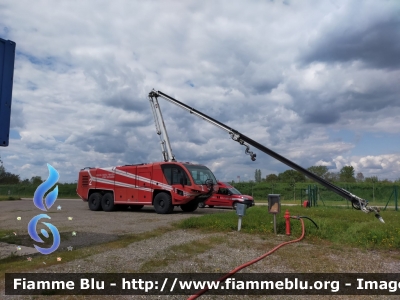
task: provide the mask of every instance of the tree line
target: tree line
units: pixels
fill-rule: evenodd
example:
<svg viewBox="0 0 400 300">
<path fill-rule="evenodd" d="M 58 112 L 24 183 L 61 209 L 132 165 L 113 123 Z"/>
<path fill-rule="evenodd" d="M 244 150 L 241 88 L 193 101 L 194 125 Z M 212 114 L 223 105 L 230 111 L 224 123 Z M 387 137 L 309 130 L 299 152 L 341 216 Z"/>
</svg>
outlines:
<svg viewBox="0 0 400 300">
<path fill-rule="evenodd" d="M 0 157 L 0 184 L 4 185 L 9 184 L 25 184 L 40 185 L 43 181 L 40 176 L 34 176 L 30 179 L 27 179 L 21 180 L 20 176 L 16 174 L 10 173 L 12 172 L 7 172 L 3 164 L 3 162 Z"/>
<path fill-rule="evenodd" d="M 390 183 L 391 181 L 387 179 L 379 180 L 377 176 L 365 177 L 361 171 L 355 174 L 355 170 L 353 166 L 346 166 L 342 167 L 340 171 L 336 173 L 329 171 L 328 167 L 324 166 L 310 166 L 307 170 L 320 177 L 332 183 L 337 182 L 345 182 L 349 183 L 362 182 L 368 182 L 372 183 L 377 182 L 385 182 Z M 260 169 L 256 169 L 255 174 L 255 182 L 287 182 L 291 183 L 312 181 L 303 174 L 295 170 L 291 169 L 278 174 L 270 174 L 263 178 L 262 177 Z M 394 182 L 400 183 L 400 178 Z"/>
</svg>

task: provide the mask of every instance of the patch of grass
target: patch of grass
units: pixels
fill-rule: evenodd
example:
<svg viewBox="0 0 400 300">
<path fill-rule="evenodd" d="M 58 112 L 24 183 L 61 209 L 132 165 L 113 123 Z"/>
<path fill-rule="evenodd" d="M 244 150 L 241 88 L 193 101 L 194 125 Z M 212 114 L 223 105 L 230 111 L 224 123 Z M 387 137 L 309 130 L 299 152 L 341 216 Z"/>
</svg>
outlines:
<svg viewBox="0 0 400 300">
<path fill-rule="evenodd" d="M 163 256 L 151 259 L 145 262 L 141 267 L 138 272 L 154 272 L 158 269 L 165 267 L 171 264 L 179 263 L 181 261 L 188 260 L 192 257 L 196 257 L 196 256 L 209 250 L 215 247 L 215 245 L 220 244 L 226 241 L 226 238 L 218 237 L 209 237 L 194 241 L 182 244 L 169 247 L 165 252 Z"/>
<path fill-rule="evenodd" d="M 21 200 L 21 198 L 20 197 L 12 196 L 0 196 L 0 201 L 6 201 L 17 200 Z"/>
<path fill-rule="evenodd" d="M 9 229 L 9 230 L 0 229 L 0 241 L 5 242 L 4 239 L 8 239 L 7 238 L 12 236 L 13 235 L 13 230 Z"/>
<path fill-rule="evenodd" d="M 382 224 L 375 218 L 373 214 L 366 214 L 358 210 L 336 207 L 320 207 L 304 208 L 299 206 L 287 207 L 293 217 L 294 215 L 303 216 L 307 216 L 314 220 L 320 228 L 318 230 L 309 220 L 304 219 L 306 230 L 306 239 L 317 242 L 327 241 L 334 244 L 351 246 L 363 249 L 383 249 L 392 250 L 400 248 L 400 226 L 399 213 L 395 211 L 385 211 L 381 213 L 386 223 Z M 235 212 L 211 214 L 200 217 L 186 219 L 176 224 L 177 227 L 183 229 L 199 229 L 209 231 L 217 231 L 222 232 L 237 230 L 238 218 Z M 268 208 L 255 206 L 247 210 L 242 222 L 242 231 L 248 233 L 263 234 L 268 235 L 273 234 L 273 215 L 268 213 Z M 285 234 L 285 219 L 283 218 L 285 209 L 282 209 L 280 214 L 277 215 L 277 230 L 278 234 Z M 301 223 L 291 218 L 292 236 L 301 236 Z"/>
<path fill-rule="evenodd" d="M 0 228 L 0 242 L 17 245 L 24 246 L 32 247 L 33 241 L 31 237 L 27 234 L 23 234 L 15 235 L 12 230 L 1 230 Z M 38 233 L 38 235 L 43 241 L 43 242 L 40 247 L 45 247 L 43 248 L 50 247 L 53 243 L 53 238 L 51 237 L 48 238 L 44 237 L 42 233 Z M 69 232 L 60 232 L 60 236 L 63 241 L 71 239 L 71 233 Z"/>
<path fill-rule="evenodd" d="M 26 272 L 40 268 L 46 268 L 56 264 L 61 264 L 78 259 L 84 259 L 94 255 L 114 249 L 124 248 L 133 243 L 147 239 L 163 235 L 163 234 L 172 230 L 170 227 L 164 227 L 159 229 L 139 234 L 134 234 L 122 235 L 116 240 L 110 242 L 82 248 L 73 249 L 73 251 L 66 251 L 58 250 L 51 254 L 45 256 L 40 254 L 31 255 L 33 261 L 27 262 L 26 256 L 21 256 L 11 255 L 6 258 L 0 260 L 0 279 L 3 279 L 5 273 L 9 273 Z M 62 261 L 58 262 L 56 257 L 62 257 Z M 43 264 L 44 261 L 47 264 Z"/>
</svg>

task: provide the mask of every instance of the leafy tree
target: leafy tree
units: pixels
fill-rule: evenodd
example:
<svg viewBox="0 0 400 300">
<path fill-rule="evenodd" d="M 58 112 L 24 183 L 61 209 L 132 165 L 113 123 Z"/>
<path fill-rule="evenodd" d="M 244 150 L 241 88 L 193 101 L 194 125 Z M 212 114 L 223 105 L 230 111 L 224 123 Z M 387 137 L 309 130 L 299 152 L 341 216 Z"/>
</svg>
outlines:
<svg viewBox="0 0 400 300">
<path fill-rule="evenodd" d="M 307 170 L 320 177 L 324 177 L 324 176 L 328 171 L 328 167 L 326 166 L 312 166 L 313 167 L 309 167 Z"/>
<path fill-rule="evenodd" d="M 20 182 L 23 184 L 30 184 L 30 183 L 29 179 L 24 179 L 24 180 Z"/>
<path fill-rule="evenodd" d="M 13 174 L 9 172 L 5 172 L 1 177 L 0 180 L 0 184 L 18 184 L 20 181 L 19 175 Z"/>
<path fill-rule="evenodd" d="M 299 182 L 304 182 L 306 178 L 303 174 L 295 170 L 287 170 L 284 172 L 279 174 L 278 177 L 281 182 L 294 182 L 292 181 Z"/>
<path fill-rule="evenodd" d="M 40 185 L 43 181 L 40 176 L 33 176 L 30 180 L 30 182 L 34 185 Z"/>
<path fill-rule="evenodd" d="M 339 174 L 334 172 L 327 172 L 324 176 L 323 178 L 328 181 L 331 182 L 335 182 L 339 181 Z"/>
<path fill-rule="evenodd" d="M 364 176 L 362 172 L 358 172 L 360 173 L 357 173 L 356 180 L 358 182 L 363 182 L 364 180 Z"/>
<path fill-rule="evenodd" d="M 275 174 L 270 174 L 266 176 L 266 181 L 269 182 L 275 182 L 279 180 L 278 176 Z"/>
<path fill-rule="evenodd" d="M 3 167 L 3 162 L 0 157 L 0 184 L 18 184 L 20 181 L 19 175 L 13 174 L 9 172 L 6 171 L 4 165 Z"/>
<path fill-rule="evenodd" d="M 3 163 L 1 159 L 1 156 L 0 159 L 0 179 L 4 176 L 5 172 L 5 167 L 4 169 Z"/>
<path fill-rule="evenodd" d="M 355 178 L 354 175 L 355 171 L 353 166 L 344 166 L 340 171 L 339 177 L 340 175 L 340 181 L 345 182 L 355 182 Z"/>
<path fill-rule="evenodd" d="M 378 182 L 379 180 L 377 176 L 373 176 L 365 178 L 365 182 L 371 183 Z"/>
<path fill-rule="evenodd" d="M 386 178 L 382 180 L 379 182 L 384 183 L 388 184 L 386 183 L 392 183 L 392 181 Z"/>
</svg>

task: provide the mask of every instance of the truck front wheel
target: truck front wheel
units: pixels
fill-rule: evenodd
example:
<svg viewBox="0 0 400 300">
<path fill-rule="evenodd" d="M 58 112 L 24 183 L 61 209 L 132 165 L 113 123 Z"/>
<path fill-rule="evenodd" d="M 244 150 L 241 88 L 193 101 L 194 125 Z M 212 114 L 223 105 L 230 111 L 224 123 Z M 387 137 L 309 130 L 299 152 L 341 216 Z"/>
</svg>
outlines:
<svg viewBox="0 0 400 300">
<path fill-rule="evenodd" d="M 104 211 L 112 211 L 114 208 L 114 203 L 113 194 L 111 193 L 108 193 L 104 194 L 101 200 L 101 205 Z"/>
<path fill-rule="evenodd" d="M 192 201 L 183 205 L 180 205 L 180 206 L 182 210 L 182 211 L 187 212 L 192 212 L 196 210 L 198 206 L 198 203 L 196 201 Z"/>
<path fill-rule="evenodd" d="M 99 211 L 101 208 L 101 198 L 102 198 L 100 193 L 96 192 L 91 194 L 88 200 L 89 209 L 93 211 Z"/>
<path fill-rule="evenodd" d="M 172 212 L 174 207 L 173 208 L 171 197 L 170 195 L 164 192 L 161 192 L 155 196 L 154 201 L 154 206 L 156 213 L 161 214 L 167 214 Z"/>
</svg>

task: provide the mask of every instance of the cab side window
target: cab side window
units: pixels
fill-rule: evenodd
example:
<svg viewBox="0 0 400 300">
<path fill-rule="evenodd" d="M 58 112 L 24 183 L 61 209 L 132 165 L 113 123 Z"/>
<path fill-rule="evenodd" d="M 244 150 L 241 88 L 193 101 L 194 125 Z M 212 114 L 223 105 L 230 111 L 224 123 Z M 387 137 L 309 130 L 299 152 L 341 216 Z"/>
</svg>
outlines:
<svg viewBox="0 0 400 300">
<path fill-rule="evenodd" d="M 220 188 L 218 191 L 218 194 L 227 195 L 228 195 L 228 189 L 224 188 Z"/>
<path fill-rule="evenodd" d="M 186 173 L 178 166 L 173 166 L 175 165 L 169 166 L 168 165 L 162 167 L 163 172 L 166 179 L 169 185 L 180 184 L 181 184 L 181 179 L 185 179 L 186 177 L 186 180 L 184 180 L 185 185 L 191 185 L 191 183 Z"/>
<path fill-rule="evenodd" d="M 180 183 L 180 179 L 183 178 L 181 170 L 180 170 L 176 168 L 172 168 L 172 181 L 171 179 L 172 183 L 171 182 L 172 186 L 174 184 L 178 184 Z"/>
</svg>

